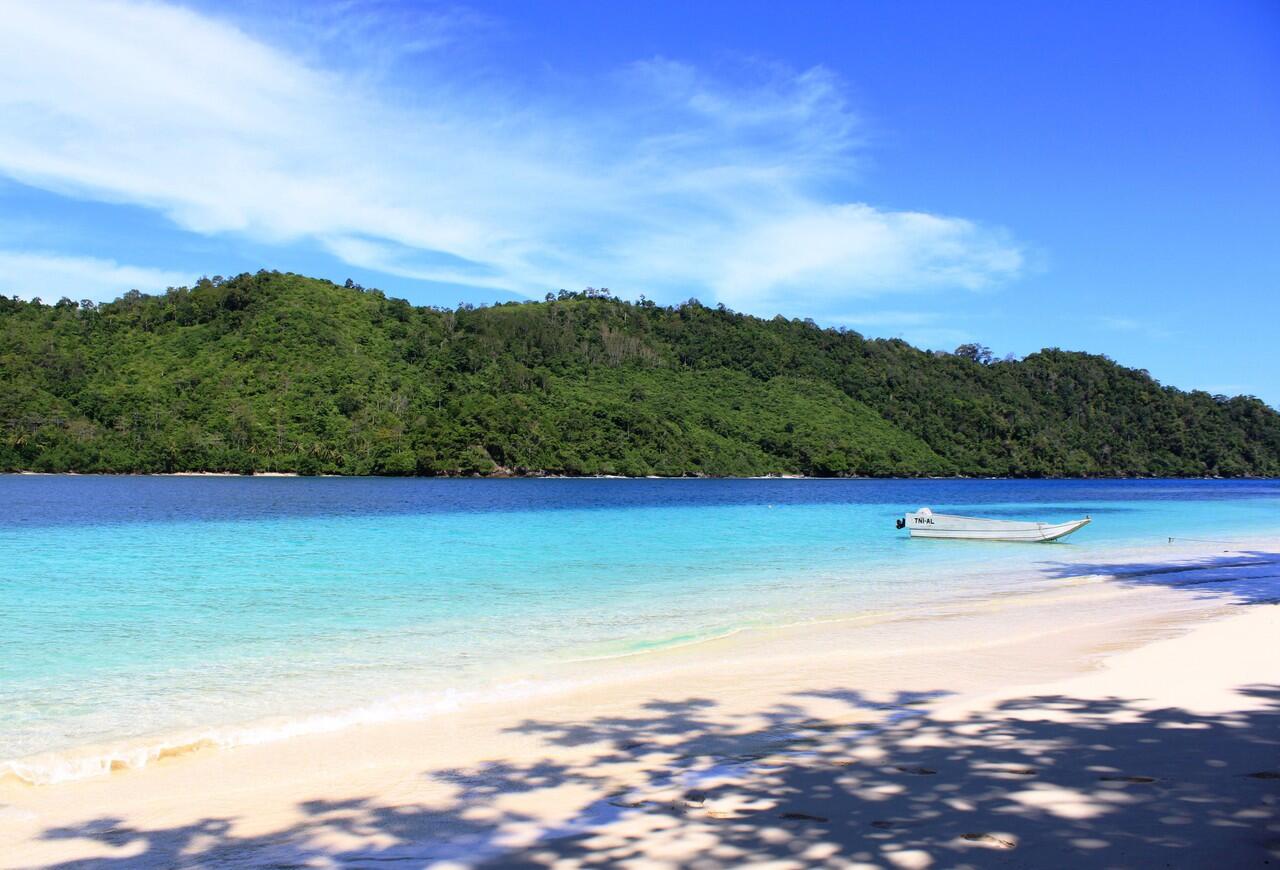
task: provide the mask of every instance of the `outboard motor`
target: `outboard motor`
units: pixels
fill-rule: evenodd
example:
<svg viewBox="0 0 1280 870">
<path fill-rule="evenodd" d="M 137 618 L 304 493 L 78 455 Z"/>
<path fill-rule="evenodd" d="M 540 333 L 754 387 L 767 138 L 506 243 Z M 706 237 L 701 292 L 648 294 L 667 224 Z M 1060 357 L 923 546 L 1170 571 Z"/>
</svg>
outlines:
<svg viewBox="0 0 1280 870">
<path fill-rule="evenodd" d="M 898 518 L 896 522 L 896 528 L 901 529 L 905 528 L 906 524 L 905 518 Z"/>
</svg>

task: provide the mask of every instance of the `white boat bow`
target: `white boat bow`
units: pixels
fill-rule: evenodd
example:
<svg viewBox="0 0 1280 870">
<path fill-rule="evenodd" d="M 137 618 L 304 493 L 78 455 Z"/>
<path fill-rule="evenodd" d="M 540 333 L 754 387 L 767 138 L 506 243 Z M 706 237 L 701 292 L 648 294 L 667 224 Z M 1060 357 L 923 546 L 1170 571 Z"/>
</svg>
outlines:
<svg viewBox="0 0 1280 870">
<path fill-rule="evenodd" d="M 933 513 L 928 507 L 915 512 L 909 512 L 898 523 L 898 528 L 906 528 L 912 537 L 1001 541 L 1046 542 L 1058 540 L 1076 531 L 1091 522 L 1091 517 L 1059 523 L 1048 523 L 1033 521 L 1014 521 L 950 515 Z"/>
</svg>

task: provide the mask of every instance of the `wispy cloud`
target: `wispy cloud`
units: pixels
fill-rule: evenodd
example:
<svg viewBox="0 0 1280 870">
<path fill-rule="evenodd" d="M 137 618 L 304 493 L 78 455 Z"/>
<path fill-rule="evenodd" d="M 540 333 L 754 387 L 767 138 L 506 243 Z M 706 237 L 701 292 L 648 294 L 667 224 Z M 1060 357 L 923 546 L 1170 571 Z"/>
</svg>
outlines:
<svg viewBox="0 0 1280 870">
<path fill-rule="evenodd" d="M 48 0 L 8 6 L 0 38 L 0 112 L 0 172 L 31 185 L 82 198 L 144 205 L 196 234 L 238 233 L 262 242 L 314 241 L 351 264 L 416 278 L 538 294 L 548 289 L 596 284 L 629 294 L 702 295 L 759 313 L 823 313 L 844 300 L 894 289 L 933 288 L 980 289 L 1018 275 L 1024 255 L 1006 233 L 959 217 L 885 210 L 827 194 L 848 187 L 859 161 L 859 125 L 834 77 L 823 70 L 751 69 L 750 83 L 714 79 L 687 65 L 660 58 L 625 66 L 593 82 L 594 100 L 540 95 L 426 62 L 408 82 L 389 79 L 382 61 L 332 67 L 269 43 L 228 22 L 184 8 L 148 2 Z M 438 20 L 394 49 L 426 57 L 461 31 Z M 352 40 L 387 24 L 362 20 Z"/>
<path fill-rule="evenodd" d="M 861 313 L 840 315 L 834 318 L 836 322 L 867 327 L 898 327 L 931 325 L 936 324 L 942 316 L 935 312 L 920 310 L 869 310 Z"/>
<path fill-rule="evenodd" d="M 869 310 L 864 312 L 833 317 L 833 322 L 842 323 L 874 336 L 901 338 L 923 348 L 950 350 L 961 344 L 975 340 L 975 336 L 969 330 L 956 326 L 954 317 L 945 317 L 939 313 L 923 310 Z"/>
<path fill-rule="evenodd" d="M 1195 389 L 1200 389 L 1213 395 L 1238 396 L 1243 395 L 1250 396 L 1255 395 L 1255 388 L 1252 384 L 1236 383 L 1218 383 L 1195 387 Z"/>
<path fill-rule="evenodd" d="M 28 298 L 39 297 L 48 303 L 65 295 L 76 300 L 110 298 L 132 289 L 150 292 L 161 291 L 168 287 L 189 284 L 195 276 L 183 273 L 121 264 L 109 259 L 68 256 L 53 253 L 0 251 L 0 293 Z"/>
<path fill-rule="evenodd" d="M 1113 331 L 1134 334 L 1157 340 L 1173 337 L 1175 333 L 1149 320 L 1115 316 L 1102 316 L 1097 318 L 1097 322 L 1100 326 Z"/>
</svg>

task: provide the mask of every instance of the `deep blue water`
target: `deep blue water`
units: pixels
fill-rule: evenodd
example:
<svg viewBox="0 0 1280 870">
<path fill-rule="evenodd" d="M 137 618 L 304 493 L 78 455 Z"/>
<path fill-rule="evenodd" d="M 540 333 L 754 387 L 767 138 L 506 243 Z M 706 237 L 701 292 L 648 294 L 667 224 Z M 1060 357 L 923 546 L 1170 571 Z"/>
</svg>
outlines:
<svg viewBox="0 0 1280 870">
<path fill-rule="evenodd" d="M 1217 540 L 1280 531 L 1280 481 L 738 480 L 486 480 L 0 476 L 0 761 L 34 753 L 271 717 L 293 717 L 538 677 L 547 665 L 686 642 L 747 627 L 915 607 L 952 595 L 983 593 L 984 571 L 1002 578 L 1088 560 L 1119 546 L 1156 546 L 1174 535 Z M 911 541 L 893 527 L 901 512 L 926 505 L 940 511 L 1049 520 L 1091 514 L 1096 522 L 1061 545 Z M 940 587 L 939 576 L 966 577 Z"/>
<path fill-rule="evenodd" d="M 0 475 L 0 527 L 74 525 L 166 521 L 248 520 L 272 517 L 327 517 L 476 512 L 737 506 L 742 505 L 885 505 L 890 517 L 904 508 L 926 503 L 940 511 L 978 506 L 1040 504 L 1099 512 L 1107 504 L 1134 501 L 1280 499 L 1280 481 L 1270 480 L 745 480 L 689 479 L 684 480 L 335 478 L 82 476 Z"/>
</svg>

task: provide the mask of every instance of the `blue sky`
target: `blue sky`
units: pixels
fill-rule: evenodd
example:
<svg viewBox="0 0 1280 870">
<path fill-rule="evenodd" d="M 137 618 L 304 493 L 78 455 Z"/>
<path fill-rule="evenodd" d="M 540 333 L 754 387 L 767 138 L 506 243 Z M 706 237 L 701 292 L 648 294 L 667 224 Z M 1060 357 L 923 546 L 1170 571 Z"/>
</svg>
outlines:
<svg viewBox="0 0 1280 870">
<path fill-rule="evenodd" d="M 1255 395 L 1280 406 L 1280 7 L 1274 0 L 1207 3 L 516 3 L 512 4 L 50 1 L 9 7 L 0 41 L 0 293 L 101 298 L 265 267 L 362 282 L 419 303 L 486 302 L 591 285 L 672 303 L 692 296 L 765 316 L 781 313 L 942 349 L 977 340 L 1001 355 L 1055 346 L 1105 353 L 1179 387 Z"/>
</svg>

